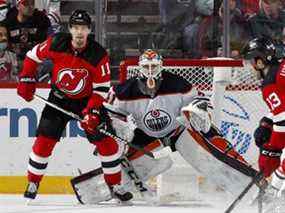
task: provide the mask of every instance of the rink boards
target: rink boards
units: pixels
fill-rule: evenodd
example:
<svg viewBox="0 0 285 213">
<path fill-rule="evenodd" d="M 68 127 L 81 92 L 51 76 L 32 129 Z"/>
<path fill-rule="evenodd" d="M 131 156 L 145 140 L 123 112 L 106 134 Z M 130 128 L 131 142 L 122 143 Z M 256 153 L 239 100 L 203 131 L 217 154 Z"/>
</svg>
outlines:
<svg viewBox="0 0 285 213">
<path fill-rule="evenodd" d="M 25 177 L 29 153 L 34 140 L 35 132 L 44 104 L 38 100 L 34 100 L 28 103 L 16 95 L 16 88 L 1 88 L 0 113 L 0 124 L 1 128 L 0 141 L 0 193 L 22 193 L 25 187 L 26 179 Z M 93 146 L 84 138 L 84 134 L 77 122 L 73 121 L 68 124 L 64 137 L 57 146 L 51 159 L 47 170 L 47 174 L 42 183 L 40 189 L 40 193 L 72 193 L 69 183 L 69 179 L 73 176 L 78 174 L 78 168 L 84 172 L 100 166 L 98 159 L 93 154 Z M 237 150 L 255 166 L 258 153 L 253 141 L 252 132 L 257 125 L 260 118 L 267 113 L 266 107 L 256 91 L 227 91 L 224 97 L 220 127 L 223 134 L 235 145 Z M 49 89 L 44 88 L 36 90 L 38 94 L 47 97 Z"/>
</svg>

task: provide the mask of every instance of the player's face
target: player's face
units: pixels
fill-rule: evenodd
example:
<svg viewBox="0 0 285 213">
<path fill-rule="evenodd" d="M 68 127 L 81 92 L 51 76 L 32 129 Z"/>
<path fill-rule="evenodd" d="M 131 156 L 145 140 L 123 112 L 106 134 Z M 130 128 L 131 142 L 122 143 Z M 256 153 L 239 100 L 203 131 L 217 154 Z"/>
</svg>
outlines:
<svg viewBox="0 0 285 213">
<path fill-rule="evenodd" d="M 154 89 L 156 85 L 156 79 L 160 72 L 160 65 L 155 63 L 147 63 L 142 65 L 141 66 L 141 72 L 147 80 L 146 81 L 146 86 L 150 89 Z"/>
<path fill-rule="evenodd" d="M 7 29 L 4 27 L 0 27 L 0 52 L 2 52 L 6 50 L 8 45 L 8 38 Z"/>
<path fill-rule="evenodd" d="M 265 77 L 267 71 L 267 67 L 263 60 L 260 58 L 253 58 L 255 59 L 251 59 L 250 62 L 250 63 L 254 69 L 256 73 L 255 73 L 258 79 L 264 78 L 264 75 Z"/>
<path fill-rule="evenodd" d="M 260 58 L 255 58 L 250 60 L 251 65 L 256 69 L 254 70 L 260 71 L 264 69 L 265 69 L 265 65 L 262 59 Z"/>
<path fill-rule="evenodd" d="M 143 72 L 144 74 L 147 78 L 151 78 L 156 77 L 156 76 L 159 72 L 159 65 L 157 64 L 145 64 L 147 65 L 142 65 Z"/>
<path fill-rule="evenodd" d="M 90 32 L 90 30 L 87 25 L 72 25 L 70 29 L 69 29 L 72 36 L 72 43 L 75 48 L 81 48 L 85 46 L 87 42 L 87 38 Z"/>
<path fill-rule="evenodd" d="M 0 27 L 0 42 L 7 42 L 8 38 L 7 33 L 7 29 L 4 27 Z"/>
</svg>

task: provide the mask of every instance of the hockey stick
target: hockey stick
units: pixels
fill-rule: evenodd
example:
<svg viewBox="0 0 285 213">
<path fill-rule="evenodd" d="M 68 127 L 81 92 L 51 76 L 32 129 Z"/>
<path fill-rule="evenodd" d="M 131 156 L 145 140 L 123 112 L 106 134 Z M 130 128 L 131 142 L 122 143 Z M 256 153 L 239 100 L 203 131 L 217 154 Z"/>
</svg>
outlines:
<svg viewBox="0 0 285 213">
<path fill-rule="evenodd" d="M 126 156 L 123 156 L 121 160 L 121 164 L 123 167 L 125 171 L 134 183 L 134 184 L 136 188 L 141 194 L 143 197 L 143 192 L 148 191 L 148 189 L 144 187 L 144 185 L 135 171 L 133 166 L 129 160 L 128 160 Z"/>
<path fill-rule="evenodd" d="M 129 146 L 137 150 L 142 152 L 146 155 L 152 158 L 155 158 L 152 152 L 147 151 L 140 147 L 125 140 L 101 128 L 96 129 L 101 133 L 112 138 L 121 143 L 127 144 Z M 50 102 L 44 98 L 36 94 L 34 94 L 34 97 L 43 102 L 49 106 L 79 121 L 80 121 L 84 120 L 78 115 L 72 112 L 66 110 Z"/>
<path fill-rule="evenodd" d="M 260 171 L 249 183 L 245 188 L 239 195 L 231 204 L 226 210 L 224 213 L 228 213 L 232 212 L 232 211 L 238 204 L 251 188 L 254 184 L 257 184 L 257 187 L 258 185 L 260 189 L 259 196 L 260 194 L 265 189 L 261 189 L 264 187 L 260 186 L 259 186 L 259 182 L 263 179 L 263 175 Z M 258 210 L 259 212 L 261 211 L 259 210 L 263 208 L 260 206 L 258 206 Z M 264 185 L 268 185 L 266 183 L 266 181 Z"/>
<path fill-rule="evenodd" d="M 263 202 L 264 189 L 263 191 L 260 187 L 258 195 L 258 201 L 257 199 L 258 203 L 258 213 L 262 213 L 263 211 L 263 205 L 262 200 Z"/>
<path fill-rule="evenodd" d="M 156 198 L 155 200 L 155 195 L 148 185 L 143 182 L 136 172 L 133 165 L 132 164 L 126 156 L 123 156 L 121 159 L 121 164 L 124 170 L 133 182 L 137 191 L 140 193 L 141 197 L 145 199 L 147 202 L 151 203 L 151 205 L 155 205 L 157 202 Z"/>
</svg>

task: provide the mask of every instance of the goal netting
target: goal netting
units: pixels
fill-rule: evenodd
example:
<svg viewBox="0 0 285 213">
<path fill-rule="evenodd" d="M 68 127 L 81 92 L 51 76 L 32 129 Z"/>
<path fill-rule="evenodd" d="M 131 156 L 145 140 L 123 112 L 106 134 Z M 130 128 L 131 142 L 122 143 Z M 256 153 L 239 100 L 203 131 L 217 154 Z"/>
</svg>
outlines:
<svg viewBox="0 0 285 213">
<path fill-rule="evenodd" d="M 215 58 L 211 59 L 196 60 L 180 59 L 164 59 L 163 64 L 163 72 L 170 72 L 181 76 L 207 95 L 211 97 L 214 108 L 212 115 L 214 123 L 218 126 L 223 135 L 230 141 L 241 155 L 255 167 L 257 162 L 258 151 L 254 144 L 253 135 L 253 131 L 257 126 L 260 118 L 268 113 L 267 108 L 262 99 L 260 89 L 261 83 L 254 74 L 249 65 L 244 65 L 243 60 L 234 60 L 223 58 Z M 208 184 L 204 177 L 199 176 L 178 154 L 171 154 L 175 162 L 173 167 L 156 182 L 159 196 L 163 199 L 169 200 L 184 200 L 195 199 L 198 194 L 211 188 Z M 138 71 L 138 59 L 131 59 L 123 61 L 120 65 L 120 83 L 129 78 L 137 75 Z"/>
</svg>

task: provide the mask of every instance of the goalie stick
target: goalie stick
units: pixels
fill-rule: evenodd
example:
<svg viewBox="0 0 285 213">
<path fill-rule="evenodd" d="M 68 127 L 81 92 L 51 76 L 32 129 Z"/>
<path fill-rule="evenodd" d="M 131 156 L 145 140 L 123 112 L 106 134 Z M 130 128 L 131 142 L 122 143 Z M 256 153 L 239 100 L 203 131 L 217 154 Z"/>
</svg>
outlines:
<svg viewBox="0 0 285 213">
<path fill-rule="evenodd" d="M 152 158 L 155 158 L 152 152 L 147 151 L 140 147 L 125 140 L 101 128 L 97 128 L 97 130 L 101 133 L 105 134 L 105 135 L 110 137 L 121 143 L 127 144 L 129 146 L 137 150 L 142 152 L 146 155 Z M 51 107 L 55 108 L 56 110 L 60 111 L 69 116 L 79 121 L 80 121 L 84 120 L 78 115 L 72 112 L 66 110 L 50 102 L 44 98 L 36 94 L 33 96 L 39 100 L 43 101 L 43 102 Z"/>
<path fill-rule="evenodd" d="M 123 156 L 121 160 L 121 164 L 123 167 L 128 176 L 130 177 L 134 184 L 136 188 L 140 193 L 144 198 L 143 193 L 149 190 L 144 186 L 144 184 L 135 171 L 133 166 L 126 156 Z"/>
<path fill-rule="evenodd" d="M 224 213 L 228 213 L 232 212 L 232 211 L 238 204 L 251 188 L 255 183 L 258 187 L 259 185 L 258 205 L 258 213 L 262 213 L 262 195 L 264 194 L 264 190 L 267 186 L 267 183 L 264 178 L 262 173 L 260 171 L 250 182 L 245 188 L 239 195 L 230 205 L 226 210 Z M 260 183 L 262 180 L 265 181 L 263 185 L 260 185 Z"/>
</svg>

